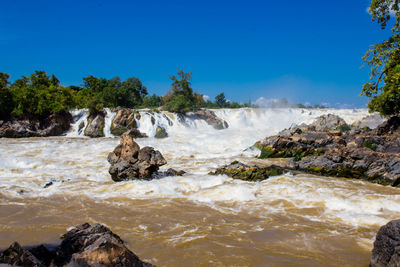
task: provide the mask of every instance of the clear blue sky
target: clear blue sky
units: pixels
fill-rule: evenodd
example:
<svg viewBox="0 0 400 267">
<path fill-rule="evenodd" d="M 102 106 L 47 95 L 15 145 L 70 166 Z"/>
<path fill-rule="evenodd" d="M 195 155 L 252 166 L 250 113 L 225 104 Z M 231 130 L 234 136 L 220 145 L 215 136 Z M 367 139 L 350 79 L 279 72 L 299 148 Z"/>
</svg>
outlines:
<svg viewBox="0 0 400 267">
<path fill-rule="evenodd" d="M 389 32 L 382 31 L 376 23 L 372 22 L 366 10 L 370 0 L 340 0 L 332 1 L 314 0 L 298 1 L 208 0 L 190 1 L 186 0 L 120 1 L 93 0 L 89 1 L 63 0 L 35 1 L 10 0 L 2 2 L 0 10 L 0 71 L 10 73 L 12 81 L 35 70 L 43 70 L 55 74 L 64 85 L 82 84 L 82 78 L 91 75 L 109 78 L 117 76 L 124 78 L 134 76 L 140 78 L 147 87 L 150 93 L 163 94 L 168 90 L 170 83 L 168 75 L 176 73 L 177 68 L 193 72 L 193 89 L 212 98 L 220 92 L 224 92 L 228 99 L 243 102 L 250 97 L 254 101 L 260 97 L 268 99 L 285 97 L 292 103 L 328 103 L 332 106 L 346 105 L 364 107 L 368 99 L 358 96 L 364 82 L 368 81 L 368 68 L 361 69 L 362 62 L 361 58 L 370 45 L 386 38 Z"/>
</svg>

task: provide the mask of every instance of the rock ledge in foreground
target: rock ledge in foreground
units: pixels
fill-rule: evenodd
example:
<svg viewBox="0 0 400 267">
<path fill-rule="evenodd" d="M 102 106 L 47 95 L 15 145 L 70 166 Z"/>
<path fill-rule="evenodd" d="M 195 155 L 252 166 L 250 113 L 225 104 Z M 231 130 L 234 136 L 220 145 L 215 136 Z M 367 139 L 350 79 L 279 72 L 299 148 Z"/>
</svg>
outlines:
<svg viewBox="0 0 400 267">
<path fill-rule="evenodd" d="M 57 266 L 83 266 L 87 267 L 92 266 L 113 267 L 111 266 L 130 267 L 149 267 L 154 266 L 142 261 L 131 251 L 125 246 L 121 238 L 106 227 L 102 225 L 98 224 L 91 225 L 86 222 L 73 228 L 62 236 L 63 242 L 53 251 L 49 251 L 45 246 L 41 245 L 28 250 L 21 247 L 18 243 L 14 243 L 0 255 L 0 264 L 6 264 L 13 266 L 31 267 L 34 266 L 38 267 Z"/>
<path fill-rule="evenodd" d="M 376 236 L 376 238 L 372 252 L 370 266 L 373 267 L 391 267 L 400 266 L 400 220 L 394 220 L 385 225 L 381 227 Z"/>
</svg>

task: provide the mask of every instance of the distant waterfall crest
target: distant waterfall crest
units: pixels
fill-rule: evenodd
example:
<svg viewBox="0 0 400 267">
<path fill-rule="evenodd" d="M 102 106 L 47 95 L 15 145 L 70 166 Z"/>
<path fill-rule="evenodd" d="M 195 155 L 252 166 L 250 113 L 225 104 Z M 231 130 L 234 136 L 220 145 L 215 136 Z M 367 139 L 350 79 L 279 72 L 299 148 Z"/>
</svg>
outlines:
<svg viewBox="0 0 400 267">
<path fill-rule="evenodd" d="M 298 124 L 305 123 L 310 123 L 318 117 L 325 114 L 335 114 L 341 117 L 350 124 L 369 114 L 366 109 L 355 109 L 351 110 L 339 109 L 299 109 L 284 108 L 266 109 L 242 108 L 240 109 L 220 109 L 212 110 L 218 118 L 224 121 L 228 124 L 227 130 L 241 130 L 249 128 L 256 130 L 265 130 L 267 125 L 268 130 L 268 134 L 274 134 L 285 128 Z M 207 132 L 213 132 L 220 131 L 215 129 L 204 120 L 165 111 L 139 110 L 134 114 L 138 130 L 150 137 L 154 137 L 157 127 L 162 127 L 169 133 L 177 133 L 195 129 Z M 89 113 L 87 109 L 71 110 L 74 121 L 69 132 L 65 135 L 68 137 L 85 137 L 84 131 L 88 125 L 88 121 Z M 117 113 L 106 107 L 105 112 L 103 133 L 105 137 L 115 137 L 111 132 L 112 123 Z"/>
</svg>

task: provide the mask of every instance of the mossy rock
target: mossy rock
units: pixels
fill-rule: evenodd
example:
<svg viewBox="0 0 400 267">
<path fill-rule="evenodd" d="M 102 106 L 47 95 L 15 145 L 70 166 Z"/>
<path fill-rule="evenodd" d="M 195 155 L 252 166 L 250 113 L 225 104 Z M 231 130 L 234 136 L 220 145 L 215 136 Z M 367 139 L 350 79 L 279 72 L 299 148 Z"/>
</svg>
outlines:
<svg viewBox="0 0 400 267">
<path fill-rule="evenodd" d="M 164 138 L 168 137 L 168 134 L 166 130 L 165 129 L 165 128 L 158 126 L 156 129 L 155 138 Z"/>
</svg>

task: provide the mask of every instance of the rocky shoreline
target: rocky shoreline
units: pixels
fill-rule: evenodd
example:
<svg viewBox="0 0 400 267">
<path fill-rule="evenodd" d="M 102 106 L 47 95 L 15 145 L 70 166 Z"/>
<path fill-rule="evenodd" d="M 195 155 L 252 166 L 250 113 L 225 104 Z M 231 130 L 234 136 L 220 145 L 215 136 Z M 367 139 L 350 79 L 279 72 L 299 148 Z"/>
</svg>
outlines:
<svg viewBox="0 0 400 267">
<path fill-rule="evenodd" d="M 311 125 L 302 125 L 283 130 L 278 134 L 259 141 L 254 145 L 260 150 L 259 159 L 284 158 L 289 159 L 284 166 L 272 166 L 265 168 L 240 164 L 232 164 L 221 167 L 211 174 L 225 174 L 231 177 L 247 180 L 260 180 L 267 179 L 277 169 L 288 172 L 317 174 L 323 176 L 331 176 L 360 179 L 384 185 L 399 186 L 400 182 L 400 117 L 392 117 L 373 130 L 366 127 L 353 126 L 347 125 L 345 121 L 334 115 L 329 114 L 320 117 Z"/>
<path fill-rule="evenodd" d="M 115 266 L 128 267 L 134 266 L 137 267 L 152 267 L 153 265 L 142 261 L 131 251 L 126 247 L 122 239 L 105 226 L 98 224 L 91 225 L 86 222 L 71 229 L 61 237 L 62 240 L 61 244 L 50 249 L 44 245 L 41 245 L 27 249 L 22 247 L 16 242 L 0 254 L 0 266 L 7 266 L 37 267 L 58 266 L 96 266 L 111 267 Z"/>
</svg>

